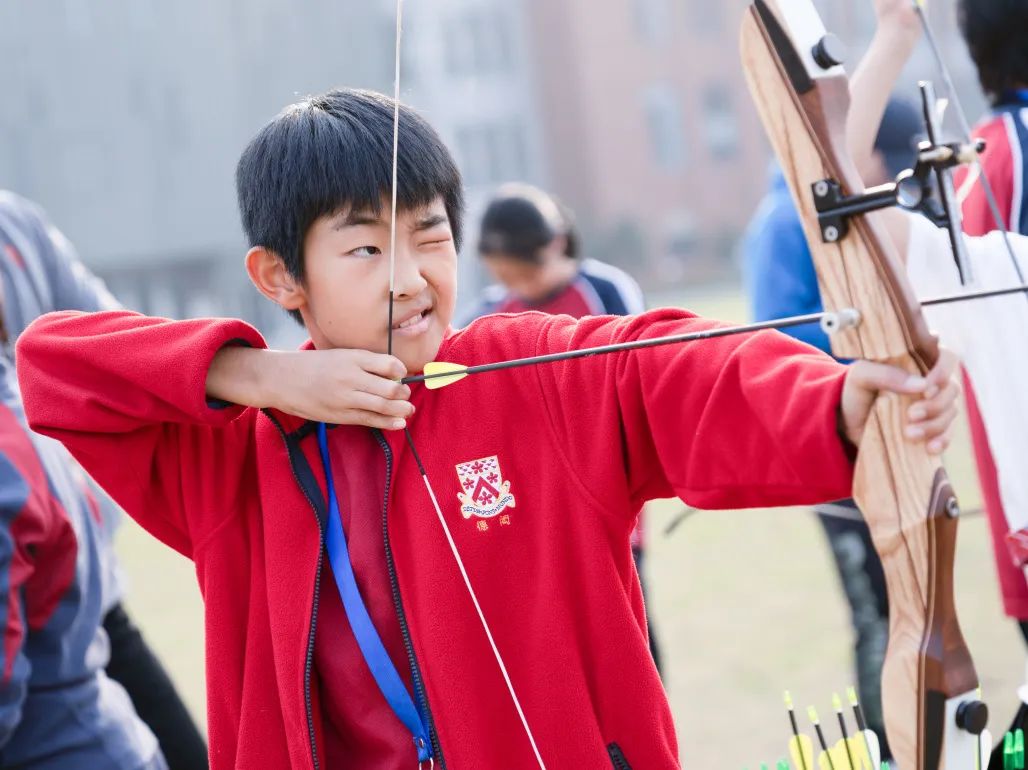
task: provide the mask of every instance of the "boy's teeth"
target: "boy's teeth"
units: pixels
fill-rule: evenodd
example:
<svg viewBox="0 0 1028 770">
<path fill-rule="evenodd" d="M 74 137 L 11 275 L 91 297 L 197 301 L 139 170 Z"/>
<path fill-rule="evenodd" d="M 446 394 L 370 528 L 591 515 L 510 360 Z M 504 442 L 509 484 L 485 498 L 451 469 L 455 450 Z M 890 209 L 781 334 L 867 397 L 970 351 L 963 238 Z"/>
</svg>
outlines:
<svg viewBox="0 0 1028 770">
<path fill-rule="evenodd" d="M 415 324 L 423 318 L 423 314 L 419 314 L 401 323 L 398 328 L 406 328 Z"/>
</svg>

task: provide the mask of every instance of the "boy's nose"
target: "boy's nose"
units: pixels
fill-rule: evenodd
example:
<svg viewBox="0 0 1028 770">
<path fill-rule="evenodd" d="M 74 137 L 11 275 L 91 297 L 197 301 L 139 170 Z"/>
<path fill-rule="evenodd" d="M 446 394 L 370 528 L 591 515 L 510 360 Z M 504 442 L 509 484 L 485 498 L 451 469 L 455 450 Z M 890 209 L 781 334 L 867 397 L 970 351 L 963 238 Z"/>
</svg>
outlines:
<svg viewBox="0 0 1028 770">
<path fill-rule="evenodd" d="M 398 298 L 415 296 L 421 293 L 428 284 L 421 272 L 418 260 L 405 249 L 398 249 L 394 269 L 394 296 Z"/>
</svg>

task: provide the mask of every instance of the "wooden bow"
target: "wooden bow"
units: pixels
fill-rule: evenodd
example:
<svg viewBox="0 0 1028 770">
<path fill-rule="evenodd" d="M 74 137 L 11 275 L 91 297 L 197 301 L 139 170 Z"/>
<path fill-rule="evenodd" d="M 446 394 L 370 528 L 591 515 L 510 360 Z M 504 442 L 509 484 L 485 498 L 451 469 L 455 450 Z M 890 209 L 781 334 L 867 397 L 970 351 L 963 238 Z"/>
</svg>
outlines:
<svg viewBox="0 0 1028 770">
<path fill-rule="evenodd" d="M 926 374 L 938 357 L 937 339 L 929 332 L 897 251 L 873 214 L 855 216 L 832 228 L 819 221 L 817 201 L 865 190 L 845 143 L 850 88 L 833 37 L 827 34 L 811 0 L 755 0 L 744 17 L 741 40 L 744 69 L 758 110 L 789 184 L 809 241 L 825 309 L 853 307 L 861 312 L 861 324 L 832 337 L 836 357 L 886 362 L 917 374 Z M 904 415 L 909 399 L 885 393 L 876 400 L 857 458 L 853 494 L 865 517 L 884 568 L 890 604 L 890 638 L 883 671 L 882 692 L 886 731 L 900 770 L 973 770 L 987 710 L 977 699 L 978 679 L 956 617 L 953 589 L 954 555 L 959 507 L 940 460 L 904 438 Z"/>
</svg>

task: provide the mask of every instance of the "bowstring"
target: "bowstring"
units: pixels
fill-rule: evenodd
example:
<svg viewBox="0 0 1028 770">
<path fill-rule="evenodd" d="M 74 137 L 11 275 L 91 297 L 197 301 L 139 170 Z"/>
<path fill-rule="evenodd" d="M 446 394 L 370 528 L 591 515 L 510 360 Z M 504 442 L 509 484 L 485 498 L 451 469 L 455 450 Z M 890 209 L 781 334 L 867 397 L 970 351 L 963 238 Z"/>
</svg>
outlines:
<svg viewBox="0 0 1028 770">
<path fill-rule="evenodd" d="M 963 141 L 967 142 L 972 153 L 974 169 L 986 197 L 991 216 L 997 229 L 1001 234 L 1005 249 L 1020 283 L 1024 285 L 1025 279 L 1010 239 L 1007 223 L 1002 216 L 991 184 L 987 176 L 978 151 L 974 148 L 972 140 L 972 128 L 960 101 L 950 72 L 943 59 L 940 47 L 928 20 L 923 0 L 912 0 L 912 2 L 928 43 L 938 71 L 944 82 L 949 101 L 953 106 Z M 962 230 L 957 235 L 963 238 L 964 234 Z M 957 205 L 962 205 L 958 198 Z M 956 227 L 952 222 L 950 227 Z"/>
<path fill-rule="evenodd" d="M 506 686 L 540 770 L 547 770 L 502 656 L 497 645 L 450 529 L 446 521 L 424 465 L 414 443 L 409 427 L 404 429 L 405 437 L 452 555 Z M 396 14 L 394 60 L 393 122 L 390 219 L 389 293 L 387 351 L 390 356 L 393 352 L 393 324 L 395 297 L 395 266 L 398 199 L 398 158 L 400 106 L 401 59 L 403 20 L 403 0 L 396 0 Z"/>
</svg>

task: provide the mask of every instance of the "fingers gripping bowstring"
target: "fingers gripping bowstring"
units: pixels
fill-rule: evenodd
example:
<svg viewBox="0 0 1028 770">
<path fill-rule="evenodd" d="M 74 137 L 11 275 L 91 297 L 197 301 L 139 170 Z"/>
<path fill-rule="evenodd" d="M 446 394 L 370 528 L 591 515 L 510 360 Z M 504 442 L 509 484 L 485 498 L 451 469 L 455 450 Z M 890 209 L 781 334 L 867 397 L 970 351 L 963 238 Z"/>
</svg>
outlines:
<svg viewBox="0 0 1028 770">
<path fill-rule="evenodd" d="M 938 71 L 943 80 L 950 103 L 952 103 L 961 135 L 961 141 L 965 141 L 972 147 L 974 172 L 983 189 L 996 229 L 1001 233 L 1005 248 L 1020 284 L 1025 284 L 1025 278 L 1009 237 L 1008 226 L 1000 211 L 995 194 L 983 167 L 979 153 L 973 147 L 971 126 L 961 104 L 949 69 L 946 65 L 936 38 L 929 23 L 923 0 L 912 0 L 916 12 L 928 43 Z M 959 237 L 963 237 L 963 232 L 955 233 Z M 957 200 L 957 205 L 961 206 L 961 201 Z"/>
<path fill-rule="evenodd" d="M 419 454 L 416 449 L 410 431 L 407 427 L 404 434 L 451 552 L 515 708 L 540 770 L 547 770 L 503 659 L 478 599 L 458 549 Z M 389 292 L 387 353 L 391 355 L 393 351 L 393 314 L 395 298 L 395 266 L 398 199 L 398 153 L 399 135 L 402 20 L 403 0 L 397 0 L 394 60 L 393 126 L 390 225 Z"/>
</svg>

